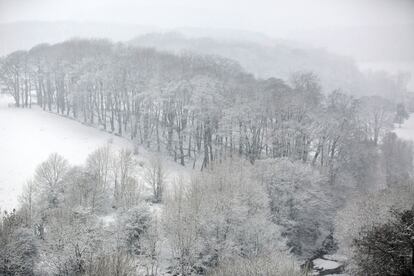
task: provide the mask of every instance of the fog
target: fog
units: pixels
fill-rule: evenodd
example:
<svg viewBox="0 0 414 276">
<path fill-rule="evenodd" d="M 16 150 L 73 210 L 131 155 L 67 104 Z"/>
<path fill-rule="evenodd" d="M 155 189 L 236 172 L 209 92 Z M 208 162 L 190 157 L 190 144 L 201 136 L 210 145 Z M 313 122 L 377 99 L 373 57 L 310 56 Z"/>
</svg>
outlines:
<svg viewBox="0 0 414 276">
<path fill-rule="evenodd" d="M 61 1 L 49 0 L 0 0 L 1 22 L 9 22 L 25 20 L 56 21 L 60 20 L 121 22 L 130 24 L 149 25 L 170 28 L 188 26 L 210 28 L 223 28 L 242 29 L 260 32 L 273 36 L 285 35 L 289 32 L 298 30 L 327 29 L 342 27 L 353 27 L 377 25 L 388 26 L 413 23 L 414 2 L 407 0 L 390 1 L 386 0 L 353 0 L 349 1 L 341 0 L 328 1 L 324 0 L 309 1 L 305 0 L 281 1 L 260 0 L 254 2 L 246 0 L 209 1 L 191 0 L 170 1 L 166 0 L 145 1 L 123 0 L 118 1 L 108 0 L 96 0 L 88 1 L 76 0 L 72 1 L 66 0 Z"/>
<path fill-rule="evenodd" d="M 0 22 L 31 21 L 65 21 L 112 22 L 160 27 L 169 29 L 180 27 L 194 27 L 249 30 L 266 34 L 273 37 L 289 37 L 294 33 L 306 31 L 317 31 L 352 30 L 358 27 L 389 27 L 414 24 L 414 2 L 410 0 L 399 0 L 395 1 L 383 0 L 352 0 L 348 1 L 342 0 L 329 1 L 325 0 L 308 1 L 304 0 L 282 1 L 261 0 L 253 2 L 245 0 L 239 1 L 233 0 L 221 1 L 217 0 L 207 1 L 195 1 L 191 0 L 171 1 L 165 0 L 145 1 L 123 0 L 119 1 L 109 0 L 90 0 L 86 1 L 78 0 L 71 1 L 67 0 L 60 1 L 50 0 L 0 0 Z"/>
<path fill-rule="evenodd" d="M 165 276 L 175 275 L 192 276 L 271 275 L 275 276 L 336 275 L 414 275 L 414 0 L 25 0 L 0 0 L 0 275 Z"/>
<path fill-rule="evenodd" d="M 245 31 L 244 38 L 252 38 L 252 36 L 266 35 L 270 39 L 282 39 L 328 49 L 329 51 L 354 58 L 363 69 L 384 69 L 392 72 L 405 71 L 414 72 L 414 1 L 408 0 L 391 1 L 387 0 L 336 0 L 332 1 L 322 0 L 310 1 L 304 0 L 282 1 L 259 0 L 254 2 L 245 0 L 210 1 L 190 0 L 171 1 L 165 0 L 144 1 L 122 0 L 57 1 L 53 0 L 0 0 L 0 54 L 8 53 L 19 48 L 29 48 L 40 42 L 56 42 L 76 36 L 110 37 L 115 40 L 128 40 L 144 33 L 176 30 L 186 28 L 196 28 L 192 33 L 201 36 L 209 36 L 222 33 L 220 38 L 233 37 L 243 38 L 240 31 Z M 54 27 L 59 30 L 47 30 Z M 414 84 L 410 83 L 410 88 L 414 88 Z"/>
</svg>

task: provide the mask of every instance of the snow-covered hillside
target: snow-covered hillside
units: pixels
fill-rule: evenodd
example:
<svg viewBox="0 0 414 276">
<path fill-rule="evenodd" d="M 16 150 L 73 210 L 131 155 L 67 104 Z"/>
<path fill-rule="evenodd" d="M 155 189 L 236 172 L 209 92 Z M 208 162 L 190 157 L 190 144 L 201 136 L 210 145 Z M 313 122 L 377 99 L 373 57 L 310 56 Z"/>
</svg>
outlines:
<svg viewBox="0 0 414 276">
<path fill-rule="evenodd" d="M 35 107 L 31 109 L 20 109 L 7 106 L 14 101 L 12 99 L 0 94 L 0 208 L 4 210 L 16 207 L 18 202 L 18 197 L 24 184 L 33 174 L 37 165 L 46 159 L 51 153 L 56 152 L 68 159 L 71 164 L 82 164 L 90 153 L 97 148 L 111 142 L 115 148 L 131 148 L 132 144 L 128 140 L 103 132 L 91 127 L 85 126 L 75 121 L 43 111 Z"/>
<path fill-rule="evenodd" d="M 400 128 L 397 124 L 394 132 L 398 135 L 397 136 L 403 139 L 414 141 L 414 114 L 411 114 L 408 120 L 405 121 Z"/>
<path fill-rule="evenodd" d="M 31 109 L 22 109 L 10 107 L 13 100 L 9 97 L 0 94 L 0 210 L 10 210 L 18 206 L 18 198 L 26 181 L 32 177 L 37 165 L 46 159 L 51 153 L 56 152 L 68 159 L 71 164 L 81 165 L 90 153 L 96 149 L 109 143 L 115 149 L 128 148 L 132 149 L 133 145 L 129 140 L 99 130 L 95 128 L 83 125 L 76 121 L 47 112 L 42 111 L 36 106 Z M 168 175 L 174 177 L 181 173 L 184 168 L 180 168 L 176 163 L 166 161 L 169 168 L 173 167 Z M 140 148 L 138 160 L 144 163 L 148 158 L 148 153 Z"/>
</svg>

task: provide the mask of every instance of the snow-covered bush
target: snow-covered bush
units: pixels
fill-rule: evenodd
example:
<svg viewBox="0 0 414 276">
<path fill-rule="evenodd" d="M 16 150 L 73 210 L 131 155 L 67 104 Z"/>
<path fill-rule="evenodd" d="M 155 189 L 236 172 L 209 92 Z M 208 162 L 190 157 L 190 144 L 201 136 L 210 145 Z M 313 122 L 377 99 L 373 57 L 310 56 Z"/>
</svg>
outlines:
<svg viewBox="0 0 414 276">
<path fill-rule="evenodd" d="M 160 156 L 156 156 L 151 159 L 148 165 L 144 170 L 144 179 L 147 184 L 152 188 L 153 194 L 153 199 L 154 203 L 160 203 L 162 199 L 165 188 L 166 171 Z"/>
<path fill-rule="evenodd" d="M 359 238 L 359 234 L 365 229 L 369 229 L 385 222 L 390 219 L 390 209 L 403 210 L 410 209 L 414 202 L 414 187 L 411 185 L 395 186 L 392 189 L 388 188 L 373 194 L 368 194 L 357 196 L 349 201 L 345 207 L 337 213 L 335 221 L 335 239 L 338 241 L 340 250 L 346 255 L 350 257 L 355 255 L 355 248 L 352 246 L 355 239 Z M 348 268 L 352 270 L 355 266 L 355 263 L 351 258 Z"/>
<path fill-rule="evenodd" d="M 359 275 L 414 275 L 414 251 L 413 247 L 414 233 L 414 203 L 411 209 L 398 211 L 393 209 L 391 212 L 391 218 L 383 222 L 372 227 L 364 228 L 354 240 L 353 245 L 354 252 L 352 259 L 355 264 L 355 269 L 352 274 Z"/>
<path fill-rule="evenodd" d="M 323 240 L 332 232 L 333 221 L 335 210 L 331 201 L 330 190 L 327 179 L 317 171 L 308 165 L 298 161 L 293 161 L 286 159 L 274 159 L 270 160 L 257 161 L 255 164 L 256 170 L 256 177 L 268 191 L 270 198 L 271 214 L 275 223 L 281 226 L 282 234 L 288 238 L 288 246 L 292 248 L 293 252 L 299 256 L 308 257 L 321 247 Z"/>
<path fill-rule="evenodd" d="M 278 226 L 271 221 L 269 199 L 263 186 L 251 174 L 251 165 L 244 161 L 238 160 L 233 160 L 221 164 L 216 163 L 212 169 L 194 176 L 188 186 L 181 182 L 167 199 L 164 214 L 164 227 L 172 249 L 172 255 L 175 260 L 174 270 L 178 273 L 190 274 L 203 272 L 215 266 L 225 259 L 238 256 L 242 258 L 253 258 L 273 252 L 286 250 L 285 245 Z"/>
<path fill-rule="evenodd" d="M 116 275 L 129 276 L 133 276 L 137 275 L 135 262 L 133 257 L 125 252 L 121 250 L 116 252 L 115 252 L 98 256 L 95 259 L 90 265 L 89 269 L 87 273 L 88 276 L 112 276 Z"/>
<path fill-rule="evenodd" d="M 111 149 L 107 146 L 98 149 L 89 155 L 86 164 L 86 171 L 90 179 L 92 185 L 91 194 L 91 208 L 93 212 L 100 212 L 105 211 L 105 209 L 109 208 L 111 202 L 111 195 L 112 185 L 114 180 L 113 175 L 113 153 Z"/>
<path fill-rule="evenodd" d="M 305 273 L 301 271 L 299 264 L 295 260 L 295 259 L 285 254 L 279 252 L 276 254 L 254 257 L 249 259 L 237 257 L 232 259 L 223 261 L 220 265 L 207 273 L 208 276 L 254 276 L 258 275 L 281 276 L 298 276 L 305 275 Z"/>
<path fill-rule="evenodd" d="M 65 178 L 67 173 L 69 169 L 69 165 L 67 160 L 63 157 L 55 153 L 49 156 L 47 160 L 43 162 L 37 167 L 34 178 L 33 182 L 34 182 L 35 189 L 37 196 L 37 203 L 42 205 L 41 209 L 44 211 L 48 209 L 56 208 L 62 204 L 63 200 L 64 187 L 65 183 Z"/>
<path fill-rule="evenodd" d="M 389 187 L 408 183 L 413 176 L 413 143 L 410 141 L 406 141 L 398 138 L 395 133 L 390 133 L 384 137 L 381 145 L 381 149 L 383 157 L 384 168 L 383 169 L 385 173 L 386 177 L 386 182 Z"/>
<path fill-rule="evenodd" d="M 23 218 L 15 212 L 10 213 L 5 213 L 0 219 L 0 275 L 4 275 L 29 276 L 34 274 L 34 268 L 38 252 L 38 243 L 31 229 L 24 227 L 23 222 Z"/>
<path fill-rule="evenodd" d="M 124 217 L 120 223 L 123 225 L 125 234 L 125 245 L 128 251 L 132 254 L 139 255 L 143 254 L 142 241 L 144 236 L 150 227 L 152 221 L 152 217 L 148 205 L 143 203 L 127 211 Z"/>
</svg>

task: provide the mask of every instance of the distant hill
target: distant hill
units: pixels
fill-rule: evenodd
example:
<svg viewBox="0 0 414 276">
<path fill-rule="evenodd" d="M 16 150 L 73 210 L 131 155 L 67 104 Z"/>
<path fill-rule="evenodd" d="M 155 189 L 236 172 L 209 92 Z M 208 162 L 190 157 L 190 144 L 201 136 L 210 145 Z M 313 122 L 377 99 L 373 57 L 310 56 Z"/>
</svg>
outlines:
<svg viewBox="0 0 414 276">
<path fill-rule="evenodd" d="M 154 27 L 135 25 L 98 22 L 80 22 L 64 21 L 52 22 L 30 21 L 17 22 L 0 24 L 0 57 L 14 51 L 23 49 L 27 50 L 40 43 L 57 43 L 74 37 L 85 38 L 107 38 L 114 41 L 125 40 L 129 40 L 138 35 L 159 30 Z"/>
<path fill-rule="evenodd" d="M 328 28 L 324 29 L 293 32 L 288 34 L 287 39 L 301 41 L 305 41 L 310 45 L 326 48 L 333 52 L 348 56 L 354 57 L 357 62 L 358 66 L 362 69 L 384 70 L 388 72 L 397 73 L 402 71 L 411 73 L 411 79 L 408 83 L 408 87 L 410 91 L 414 91 L 414 24 L 404 24 L 406 25 L 383 26 L 347 27 L 331 29 Z"/>
<path fill-rule="evenodd" d="M 197 38 L 186 36 L 176 32 L 171 33 L 149 34 L 138 37 L 130 41 L 130 45 L 146 47 L 153 47 L 157 49 L 176 53 L 188 51 L 205 54 L 223 56 L 237 61 L 248 71 L 260 78 L 276 77 L 288 80 L 291 74 L 298 71 L 312 71 L 319 75 L 323 88 L 326 93 L 340 88 L 347 92 L 355 94 L 370 94 L 364 86 L 365 76 L 361 73 L 356 64 L 351 58 L 334 54 L 319 48 L 311 48 L 283 41 L 268 41 L 265 43 L 260 43 L 249 41 L 223 40 L 199 37 Z"/>
<path fill-rule="evenodd" d="M 414 64 L 410 60 L 414 53 L 408 49 L 414 49 L 412 37 L 409 33 L 410 26 L 385 30 L 369 28 L 353 30 L 323 31 L 316 31 L 292 33 L 289 40 L 276 40 L 258 32 L 227 29 L 194 28 L 190 27 L 176 28 L 172 32 L 149 26 L 96 22 L 85 22 L 63 21 L 55 22 L 26 21 L 0 24 L 0 57 L 16 50 L 27 50 L 40 43 L 56 43 L 72 38 L 108 38 L 113 41 L 129 41 L 131 45 L 157 48 L 161 50 L 175 52 L 190 51 L 198 53 L 223 56 L 237 61 L 248 71 L 261 78 L 276 77 L 288 80 L 291 73 L 298 71 L 314 71 L 320 78 L 323 88 L 326 93 L 339 88 L 346 92 L 358 95 L 381 94 L 390 94 L 390 89 L 393 85 L 387 80 L 388 84 L 372 85 L 379 78 L 383 79 L 386 74 L 379 75 L 375 73 L 368 76 L 360 72 L 361 62 L 365 62 L 364 68 L 383 69 L 397 73 L 402 65 L 394 63 L 401 61 L 406 63 L 402 69 L 408 69 L 414 76 Z M 346 56 L 346 54 L 353 55 L 356 61 Z M 414 82 L 410 85 L 414 89 Z M 308 46 L 313 44 L 319 47 Z"/>
<path fill-rule="evenodd" d="M 291 40 L 305 41 L 311 45 L 327 48 L 336 53 L 354 57 L 359 62 L 372 62 L 379 63 L 392 62 L 396 63 L 401 62 L 407 63 L 408 62 L 414 63 L 414 25 L 405 25 L 383 26 L 346 27 L 331 29 L 322 29 L 316 30 L 292 32 L 286 37 Z"/>
</svg>

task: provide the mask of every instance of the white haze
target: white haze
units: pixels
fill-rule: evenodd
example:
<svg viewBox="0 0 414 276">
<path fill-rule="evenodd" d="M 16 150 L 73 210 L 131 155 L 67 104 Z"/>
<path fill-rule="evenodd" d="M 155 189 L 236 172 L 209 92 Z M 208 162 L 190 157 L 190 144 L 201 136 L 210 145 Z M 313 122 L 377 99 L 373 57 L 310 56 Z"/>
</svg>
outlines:
<svg viewBox="0 0 414 276">
<path fill-rule="evenodd" d="M 353 27 L 379 25 L 389 26 L 414 23 L 414 3 L 409 0 L 318 0 L 295 0 L 291 1 L 269 0 L 250 1 L 246 0 L 228 0 L 224 1 L 216 0 L 205 1 L 197 0 L 154 0 L 150 1 L 140 0 L 86 0 L 0 0 L 0 22 L 7 22 L 29 20 L 52 21 L 68 20 L 83 21 L 100 21 L 121 22 L 131 24 L 150 25 L 168 28 L 187 26 L 210 28 L 221 28 L 242 29 L 260 32 L 273 36 L 285 35 L 292 31 L 303 30 L 311 30 L 325 28 Z"/>
<path fill-rule="evenodd" d="M 303 276 L 308 275 L 410 275 L 414 274 L 412 244 L 414 234 L 408 214 L 414 213 L 414 0 L 0 0 L 0 275 L 247 275 Z"/>
<path fill-rule="evenodd" d="M 24 26 L 17 30 L 12 36 L 18 36 L 27 29 L 33 36 L 37 35 L 42 42 L 55 42 L 75 36 L 108 36 L 115 40 L 127 40 L 146 32 L 173 30 L 191 27 L 201 35 L 209 35 L 213 33 L 222 33 L 222 36 L 244 36 L 234 30 L 243 30 L 266 35 L 271 38 L 284 39 L 301 42 L 317 47 L 322 47 L 334 52 L 353 57 L 362 68 L 385 69 L 392 72 L 405 71 L 414 72 L 414 0 L 295 0 L 291 1 L 271 0 L 250 1 L 246 0 L 212 0 L 208 1 L 194 0 L 154 0 L 150 1 L 134 0 L 0 0 L 0 24 L 25 21 L 30 26 L 32 22 L 53 23 L 67 22 L 60 30 L 60 36 L 48 40 L 40 34 L 35 34 Z M 16 47 L 32 47 L 34 42 L 23 41 L 17 46 L 8 45 L 7 39 L 11 37 L 10 33 L 5 34 L 0 31 L 0 49 L 2 53 L 17 50 Z"/>
</svg>

